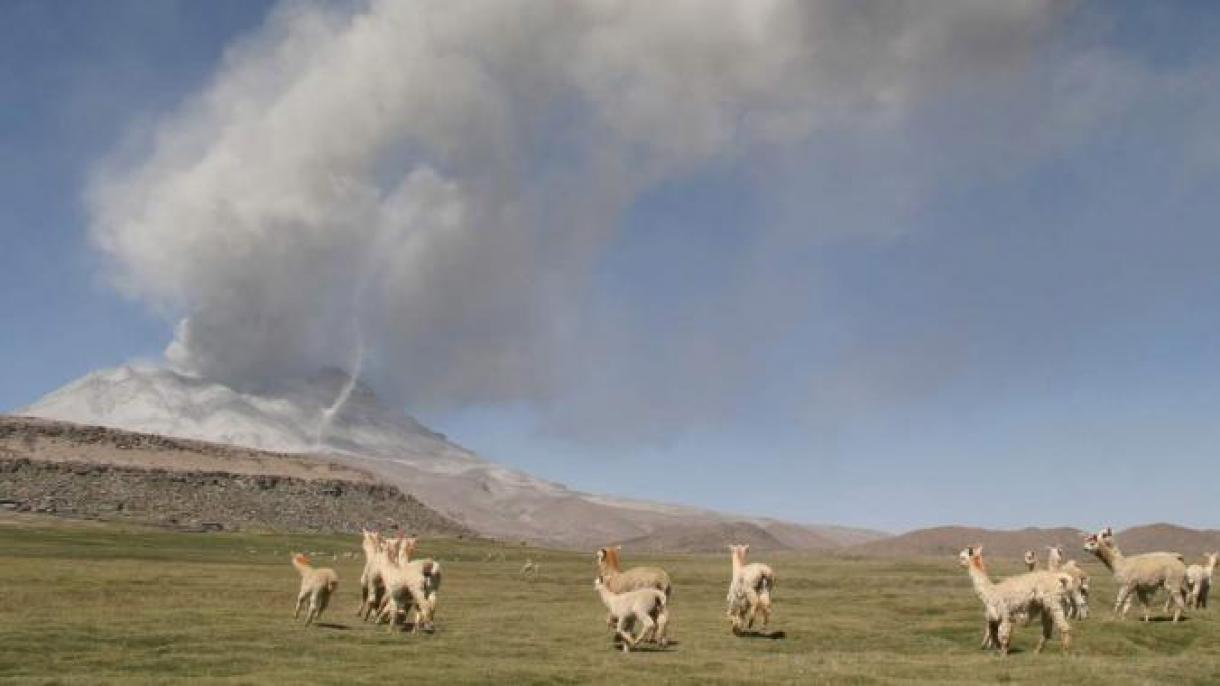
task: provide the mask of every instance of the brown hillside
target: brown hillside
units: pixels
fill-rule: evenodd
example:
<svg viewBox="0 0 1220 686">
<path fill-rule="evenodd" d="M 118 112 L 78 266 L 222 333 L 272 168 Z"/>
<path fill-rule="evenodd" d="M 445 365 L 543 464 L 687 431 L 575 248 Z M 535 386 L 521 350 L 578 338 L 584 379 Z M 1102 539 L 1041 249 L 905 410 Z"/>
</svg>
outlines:
<svg viewBox="0 0 1220 686">
<path fill-rule="evenodd" d="M 1116 540 L 1121 550 L 1126 554 L 1134 554 L 1159 551 L 1176 552 L 1184 555 L 1188 563 L 1195 562 L 1206 552 L 1220 551 L 1220 530 L 1198 530 L 1165 523 L 1159 523 L 1130 528 L 1116 533 Z"/>
<path fill-rule="evenodd" d="M 767 551 L 786 550 L 790 548 L 760 526 L 746 522 L 723 522 L 704 525 L 686 526 L 679 525 L 664 527 L 651 534 L 619 542 L 625 551 L 644 552 L 726 552 L 728 544 L 745 543 L 750 545 L 753 551 Z"/>
<path fill-rule="evenodd" d="M 1046 545 L 1062 544 L 1070 557 L 1080 557 L 1073 549 L 1079 549 L 1077 542 L 1081 540 L 1082 533 L 1075 529 L 1066 527 L 1050 528 L 1029 528 L 1018 530 L 993 530 L 969 527 L 946 526 L 917 530 L 893 537 L 845 548 L 840 552 L 845 555 L 888 557 L 931 556 L 954 556 L 965 546 L 981 543 L 990 559 L 1002 557 L 1020 558 L 1026 550 L 1037 550 L 1040 559 L 1045 559 Z"/>
</svg>

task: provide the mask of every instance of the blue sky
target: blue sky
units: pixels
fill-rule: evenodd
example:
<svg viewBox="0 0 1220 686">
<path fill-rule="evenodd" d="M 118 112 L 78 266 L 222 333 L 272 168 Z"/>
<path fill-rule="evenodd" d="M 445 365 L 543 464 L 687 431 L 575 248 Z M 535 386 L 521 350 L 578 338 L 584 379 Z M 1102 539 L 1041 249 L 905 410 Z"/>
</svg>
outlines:
<svg viewBox="0 0 1220 686">
<path fill-rule="evenodd" d="M 489 292 L 465 293 L 450 275 L 429 276 L 428 291 L 455 293 L 447 298 L 371 296 L 360 305 L 374 341 L 368 381 L 428 423 L 480 453 L 574 487 L 794 519 L 901 530 L 934 524 L 1119 526 L 1157 520 L 1220 527 L 1213 505 L 1220 402 L 1220 229 L 1220 45 L 1220 10 L 1209 3 L 1088 3 L 1030 18 L 1036 35 L 989 71 L 957 71 L 966 40 L 929 48 L 929 74 L 903 72 L 877 92 L 912 92 L 897 115 L 858 104 L 851 119 L 760 144 L 743 125 L 725 138 L 680 138 L 705 112 L 696 109 L 666 137 L 641 138 L 629 127 L 662 111 L 620 112 L 593 90 L 566 92 L 539 114 L 529 106 L 534 81 L 504 76 L 513 132 L 538 138 L 503 148 L 514 172 L 510 190 L 463 167 L 499 143 L 493 118 L 472 129 L 489 140 L 450 155 L 446 132 L 404 133 L 378 174 L 394 181 L 423 158 L 471 197 L 521 194 L 523 239 L 501 244 L 478 219 L 464 229 L 516 264 L 488 271 Z M 239 80 L 232 73 L 264 75 L 260 54 L 299 24 L 264 25 L 270 4 L 245 2 L 7 2 L 0 6 L 0 308 L 0 410 L 12 411 L 91 369 L 162 356 L 178 318 L 214 312 L 224 300 L 205 279 L 177 280 L 138 250 L 111 254 L 95 249 L 91 235 L 136 235 L 85 199 L 97 175 L 139 179 L 106 166 L 117 150 L 134 145 L 135 167 L 174 174 L 182 161 L 146 151 L 158 126 L 170 137 L 225 130 L 190 123 L 193 99 Z M 442 253 L 467 280 L 482 278 L 490 256 Z M 121 295 L 108 268 L 116 262 L 136 275 L 138 287 Z M 466 199 L 467 216 L 490 217 L 504 206 Z M 869 99 L 818 83 L 826 99 Z M 785 83 L 768 98 L 787 99 L 806 82 Z M 328 5 L 320 25 L 349 10 Z M 197 339 L 214 355 L 230 343 Z M 299 359 L 328 360 L 324 344 Z M 594 228 L 575 231 L 569 213 Z M 875 113 L 882 125 L 857 124 Z"/>
</svg>

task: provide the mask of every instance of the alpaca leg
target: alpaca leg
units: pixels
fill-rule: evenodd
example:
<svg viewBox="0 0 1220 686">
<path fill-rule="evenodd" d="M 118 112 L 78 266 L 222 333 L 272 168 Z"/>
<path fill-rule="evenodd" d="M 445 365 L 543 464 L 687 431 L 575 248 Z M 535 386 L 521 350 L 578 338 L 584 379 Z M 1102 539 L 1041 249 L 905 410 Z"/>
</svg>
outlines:
<svg viewBox="0 0 1220 686">
<path fill-rule="evenodd" d="M 308 599 L 308 592 L 302 591 L 298 596 L 294 613 L 294 619 L 298 619 L 301 611 Z"/>
<path fill-rule="evenodd" d="M 1001 655 L 1007 655 L 1010 649 L 1013 626 L 1012 620 L 1006 617 L 1000 620 L 999 626 L 997 632 L 997 642 Z"/>
<path fill-rule="evenodd" d="M 1141 604 L 1144 613 L 1144 617 L 1143 621 L 1146 622 L 1150 621 L 1150 616 L 1149 593 L 1146 591 L 1141 589 L 1137 589 L 1136 594 Z"/>
<path fill-rule="evenodd" d="M 620 617 L 616 623 L 616 634 L 622 641 L 622 648 L 623 652 L 630 652 L 630 648 L 635 645 L 633 637 L 626 631 L 627 623 L 627 617 Z"/>
<path fill-rule="evenodd" d="M 985 623 L 982 641 L 980 648 L 983 649 L 998 647 L 998 640 L 996 636 L 999 623 L 988 619 Z"/>
<path fill-rule="evenodd" d="M 746 587 L 745 592 L 747 606 L 746 625 L 747 629 L 752 629 L 754 624 L 756 614 L 759 602 L 759 596 L 755 589 Z"/>
<path fill-rule="evenodd" d="M 1040 653 L 1044 647 L 1046 643 L 1052 636 L 1054 625 L 1051 615 L 1048 611 L 1044 610 L 1040 613 L 1042 628 L 1042 633 L 1034 650 L 1035 655 Z"/>
<path fill-rule="evenodd" d="M 764 630 L 768 627 L 771 613 L 771 599 L 769 591 L 759 594 L 759 608 L 762 620 L 761 628 Z"/>
<path fill-rule="evenodd" d="M 1185 608 L 1185 596 L 1184 589 L 1179 585 L 1174 585 L 1167 583 L 1166 589 L 1175 605 L 1175 610 L 1173 616 L 1173 620 L 1175 623 L 1179 621 Z"/>
<path fill-rule="evenodd" d="M 330 596 L 328 591 L 323 590 L 319 595 L 318 600 L 318 618 L 324 612 L 328 605 Z"/>
<path fill-rule="evenodd" d="M 668 645 L 667 629 L 668 619 L 668 614 L 666 609 L 662 609 L 658 614 L 656 620 L 656 626 L 655 637 L 658 644 L 663 647 Z"/>
<path fill-rule="evenodd" d="M 655 640 L 656 628 L 656 624 L 652 618 L 646 615 L 642 615 L 638 620 L 641 625 L 641 629 L 638 633 L 636 640 L 637 644 L 643 642 L 651 642 Z"/>
<path fill-rule="evenodd" d="M 1120 587 L 1116 595 L 1116 601 L 1114 607 L 1114 611 L 1121 618 L 1125 618 L 1130 605 L 1131 588 L 1127 586 Z"/>
<path fill-rule="evenodd" d="M 1054 625 L 1060 632 L 1062 650 L 1067 651 L 1071 643 L 1071 627 L 1066 618 L 1061 608 L 1057 607 L 1051 612 L 1051 618 Z"/>
<path fill-rule="evenodd" d="M 397 600 L 388 597 L 386 607 L 390 611 L 389 620 L 389 625 L 388 632 L 392 634 L 397 630 L 399 617 L 399 610 Z"/>
</svg>

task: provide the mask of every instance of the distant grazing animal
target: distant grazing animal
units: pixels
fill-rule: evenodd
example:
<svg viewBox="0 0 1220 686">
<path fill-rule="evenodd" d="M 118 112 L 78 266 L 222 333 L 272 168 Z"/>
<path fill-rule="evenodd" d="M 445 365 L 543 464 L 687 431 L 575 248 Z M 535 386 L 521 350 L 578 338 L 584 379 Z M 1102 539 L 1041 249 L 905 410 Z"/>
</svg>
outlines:
<svg viewBox="0 0 1220 686">
<path fill-rule="evenodd" d="M 1009 652 L 1014 622 L 1022 618 L 1041 617 L 1043 632 L 1034 652 L 1040 652 L 1057 627 L 1060 632 L 1062 649 L 1066 651 L 1071 645 L 1071 628 L 1063 611 L 1064 600 L 1071 578 L 1066 574 L 1042 571 L 1029 572 L 995 583 L 988 577 L 982 555 L 982 545 L 965 547 L 959 554 L 959 562 L 969 573 L 976 593 L 984 605 L 985 625 L 981 648 L 996 648 L 1005 655 Z"/>
<path fill-rule="evenodd" d="M 732 630 L 735 634 L 753 627 L 756 613 L 761 615 L 763 630 L 768 626 L 771 612 L 771 594 L 775 581 L 775 576 L 771 567 L 762 563 L 746 563 L 746 556 L 749 550 L 749 545 L 729 545 L 732 565 L 732 576 L 727 599 L 729 604 L 727 614 L 732 624 Z"/>
<path fill-rule="evenodd" d="M 292 555 L 292 563 L 299 573 L 301 578 L 300 590 L 298 595 L 293 619 L 298 618 L 305 603 L 309 600 L 309 608 L 305 623 L 307 627 L 318 619 L 327 606 L 330 597 L 338 586 L 338 577 L 335 571 L 329 568 L 313 568 L 310 563 L 310 559 L 305 555 L 300 553 Z"/>
<path fill-rule="evenodd" d="M 539 571 L 539 566 L 532 559 L 527 558 L 520 571 L 521 577 L 537 578 Z"/>
<path fill-rule="evenodd" d="M 1144 609 L 1144 622 L 1150 621 L 1149 598 L 1159 590 L 1164 588 L 1174 606 L 1173 622 L 1179 621 L 1185 605 L 1186 568 L 1182 556 L 1176 553 L 1156 552 L 1127 557 L 1122 554 L 1117 545 L 1111 528 L 1107 527 L 1096 533 L 1085 536 L 1084 549 L 1098 557 L 1110 570 L 1119 586 L 1114 611 L 1124 618 L 1130 606 L 1132 593 L 1138 597 Z"/>
<path fill-rule="evenodd" d="M 619 593 L 612 592 L 607 587 L 604 579 L 600 576 L 594 580 L 594 585 L 609 613 L 617 636 L 622 642 L 622 651 L 627 652 L 641 642 L 654 640 L 662 646 L 667 645 L 668 641 L 665 632 L 668 621 L 667 597 L 663 592 L 651 587 L 640 588 Z M 634 637 L 629 631 L 632 624 L 639 624 L 641 628 Z"/>
<path fill-rule="evenodd" d="M 1027 550 L 1024 555 L 1024 562 L 1027 567 L 1027 571 L 1034 571 L 1037 565 L 1038 558 L 1035 552 L 1031 550 Z"/>
</svg>

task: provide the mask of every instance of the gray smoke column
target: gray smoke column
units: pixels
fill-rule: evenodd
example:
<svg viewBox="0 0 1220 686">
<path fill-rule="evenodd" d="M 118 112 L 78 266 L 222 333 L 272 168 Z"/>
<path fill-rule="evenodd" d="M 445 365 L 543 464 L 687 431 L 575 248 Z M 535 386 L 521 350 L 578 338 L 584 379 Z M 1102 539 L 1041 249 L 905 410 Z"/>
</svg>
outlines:
<svg viewBox="0 0 1220 686">
<path fill-rule="evenodd" d="M 108 259 L 120 289 L 180 322 L 167 357 L 178 367 L 242 388 L 349 364 L 358 348 L 366 368 L 407 402 L 436 405 L 530 400 L 564 392 L 558 352 L 567 345 L 588 272 L 615 231 L 622 213 L 640 194 L 710 163 L 798 142 L 820 133 L 889 128 L 922 100 L 961 83 L 982 82 L 1019 67 L 1054 14 L 1049 2 L 920 2 L 650 1 L 476 2 L 375 0 L 352 12 L 303 2 L 283 3 L 257 33 L 232 46 L 207 86 L 96 170 L 88 195 L 92 237 Z"/>
</svg>

